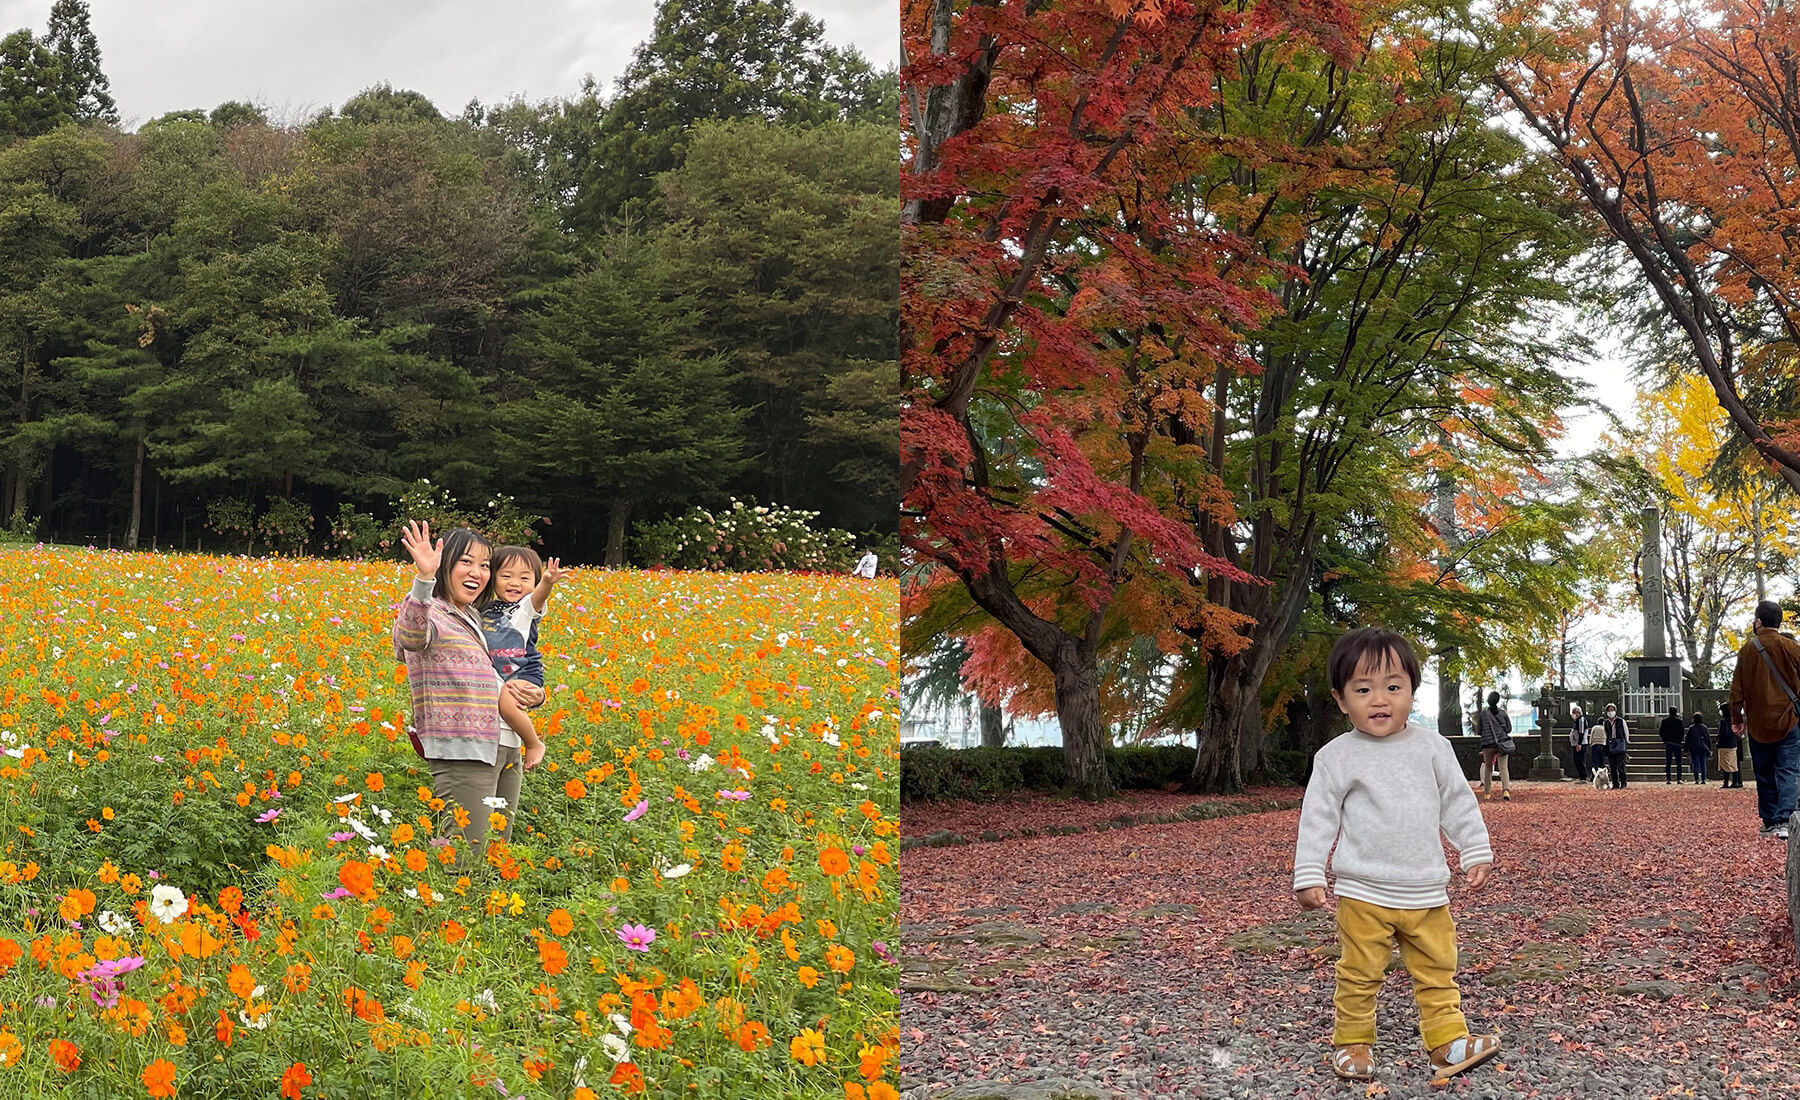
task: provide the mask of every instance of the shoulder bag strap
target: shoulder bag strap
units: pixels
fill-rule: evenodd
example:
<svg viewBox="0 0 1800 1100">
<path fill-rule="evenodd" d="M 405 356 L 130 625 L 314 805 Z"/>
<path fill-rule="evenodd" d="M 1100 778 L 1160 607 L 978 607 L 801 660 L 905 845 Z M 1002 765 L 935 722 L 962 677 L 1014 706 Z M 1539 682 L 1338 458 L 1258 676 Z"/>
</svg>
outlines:
<svg viewBox="0 0 1800 1100">
<path fill-rule="evenodd" d="M 1796 714 L 1800 716 L 1800 700 L 1787 682 L 1781 675 L 1760 639 L 1753 633 L 1750 639 L 1774 678 L 1786 695 Z"/>
</svg>

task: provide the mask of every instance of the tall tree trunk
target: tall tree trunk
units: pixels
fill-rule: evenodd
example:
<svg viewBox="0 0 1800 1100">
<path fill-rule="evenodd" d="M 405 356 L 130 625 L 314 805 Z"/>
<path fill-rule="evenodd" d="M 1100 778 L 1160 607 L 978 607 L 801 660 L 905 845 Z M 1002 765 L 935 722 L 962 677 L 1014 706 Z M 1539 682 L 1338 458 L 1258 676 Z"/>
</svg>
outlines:
<svg viewBox="0 0 1800 1100">
<path fill-rule="evenodd" d="M 1098 657 L 1071 639 L 1055 649 L 1050 664 L 1054 677 L 1056 705 L 1063 743 L 1065 768 L 1070 785 L 1078 796 L 1090 799 L 1104 798 L 1116 792 L 1105 757 L 1109 731 L 1101 718 L 1098 700 Z"/>
<path fill-rule="evenodd" d="M 604 562 L 605 567 L 615 568 L 624 566 L 624 547 L 627 523 L 633 503 L 628 499 L 615 499 L 609 515 L 609 523 Z"/>
<path fill-rule="evenodd" d="M 1264 714 L 1259 690 L 1252 691 L 1242 710 L 1239 729 L 1238 748 L 1238 768 L 1240 776 L 1255 776 L 1264 770 L 1266 743 L 1266 732 L 1264 726 Z"/>
<path fill-rule="evenodd" d="M 1439 562 L 1440 573 L 1447 574 L 1453 571 L 1464 541 L 1457 520 L 1455 509 L 1456 484 L 1448 469 L 1440 472 L 1434 488 L 1434 519 L 1444 546 Z M 1462 729 L 1462 715 L 1460 705 L 1460 680 L 1455 671 L 1460 665 L 1460 648 L 1450 647 L 1439 652 L 1437 725 L 1439 734 L 1446 737 L 1456 736 Z M 1438 434 L 1439 444 L 1447 453 L 1453 444 L 1448 432 L 1440 426 Z"/>
<path fill-rule="evenodd" d="M 981 733 L 981 745 L 985 747 L 998 748 L 1004 745 L 1006 737 L 1003 712 L 1000 707 L 982 704 L 979 713 Z"/>
<path fill-rule="evenodd" d="M 138 550 L 141 526 L 143 477 L 145 454 L 145 441 L 141 435 L 136 444 L 133 472 L 131 508 L 126 535 L 126 550 Z"/>
</svg>

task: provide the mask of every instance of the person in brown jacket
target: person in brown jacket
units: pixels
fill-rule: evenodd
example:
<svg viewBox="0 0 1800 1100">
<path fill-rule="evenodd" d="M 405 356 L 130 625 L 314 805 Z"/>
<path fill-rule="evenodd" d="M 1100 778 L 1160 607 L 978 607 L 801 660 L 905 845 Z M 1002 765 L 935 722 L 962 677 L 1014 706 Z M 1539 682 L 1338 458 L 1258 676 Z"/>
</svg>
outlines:
<svg viewBox="0 0 1800 1100">
<path fill-rule="evenodd" d="M 1747 741 L 1754 773 L 1762 835 L 1786 840 L 1800 785 L 1800 696 L 1800 644 L 1779 631 L 1783 611 L 1777 603 L 1765 600 L 1757 605 L 1752 635 L 1739 650 L 1728 703 L 1733 729 Z"/>
</svg>

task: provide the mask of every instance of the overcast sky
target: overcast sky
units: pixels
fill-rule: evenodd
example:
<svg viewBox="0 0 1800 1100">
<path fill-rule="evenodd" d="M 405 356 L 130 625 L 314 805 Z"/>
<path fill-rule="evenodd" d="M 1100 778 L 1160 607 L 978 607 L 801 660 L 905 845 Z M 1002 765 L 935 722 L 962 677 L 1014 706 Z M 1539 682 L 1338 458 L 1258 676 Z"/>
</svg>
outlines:
<svg viewBox="0 0 1800 1100">
<path fill-rule="evenodd" d="M 386 0 L 262 0 L 250 5 L 237 0 L 90 0 L 91 20 L 122 121 L 129 129 L 171 110 L 214 107 L 233 98 L 262 103 L 277 120 L 304 117 L 319 108 L 338 106 L 360 90 L 383 81 L 426 94 L 444 114 L 455 115 L 473 97 L 490 104 L 519 95 L 535 100 L 571 94 L 590 73 L 609 91 L 652 26 L 655 6 L 650 0 Z M 796 8 L 821 20 L 831 44 L 857 47 L 877 68 L 898 62 L 898 0 L 794 0 Z M 22 26 L 43 34 L 52 0 L 0 0 L 0 36 Z"/>
</svg>

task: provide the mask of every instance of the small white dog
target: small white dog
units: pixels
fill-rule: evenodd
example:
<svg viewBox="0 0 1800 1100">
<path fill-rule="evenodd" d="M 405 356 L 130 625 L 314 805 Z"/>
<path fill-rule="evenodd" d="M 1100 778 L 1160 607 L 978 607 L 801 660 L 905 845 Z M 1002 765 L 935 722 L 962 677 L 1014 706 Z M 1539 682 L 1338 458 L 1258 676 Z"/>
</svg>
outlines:
<svg viewBox="0 0 1800 1100">
<path fill-rule="evenodd" d="M 1592 782 L 1595 790 L 1604 790 L 1610 788 L 1610 775 L 1608 767 L 1604 764 L 1594 768 Z"/>
</svg>

